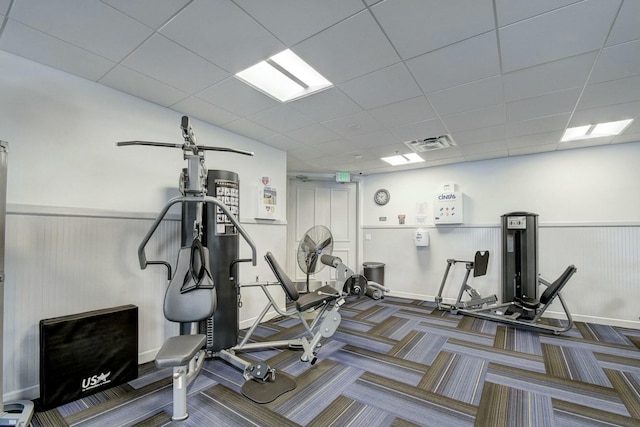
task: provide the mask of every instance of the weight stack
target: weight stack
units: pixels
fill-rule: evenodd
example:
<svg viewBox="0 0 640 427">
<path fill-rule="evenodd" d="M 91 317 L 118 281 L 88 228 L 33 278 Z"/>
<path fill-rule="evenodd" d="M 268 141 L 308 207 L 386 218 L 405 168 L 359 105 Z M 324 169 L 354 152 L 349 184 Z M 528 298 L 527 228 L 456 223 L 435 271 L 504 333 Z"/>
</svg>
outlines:
<svg viewBox="0 0 640 427">
<path fill-rule="evenodd" d="M 207 350 L 214 352 L 230 348 L 237 345 L 239 330 L 239 289 L 237 285 L 237 266 L 234 262 L 239 258 L 239 237 L 236 228 L 220 208 L 208 203 L 205 210 L 205 221 L 206 239 L 204 243 L 209 250 L 210 258 L 210 266 L 216 289 L 217 299 L 217 308 L 213 316 L 206 321 L 206 332 L 201 324 L 201 333 L 207 334 Z M 235 217 L 239 219 L 239 184 L 238 173 L 220 170 L 209 170 L 207 177 L 207 193 L 223 202 Z"/>
</svg>

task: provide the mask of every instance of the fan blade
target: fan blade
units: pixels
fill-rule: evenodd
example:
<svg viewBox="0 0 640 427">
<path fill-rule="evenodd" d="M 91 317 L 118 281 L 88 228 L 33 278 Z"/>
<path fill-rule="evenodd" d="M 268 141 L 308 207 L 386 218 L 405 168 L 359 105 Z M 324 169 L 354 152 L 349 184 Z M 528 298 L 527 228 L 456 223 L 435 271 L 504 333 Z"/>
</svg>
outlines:
<svg viewBox="0 0 640 427">
<path fill-rule="evenodd" d="M 300 246 L 304 251 L 305 252 L 316 252 L 317 248 L 315 243 L 313 240 L 309 235 L 305 235 L 302 240 L 300 244 Z"/>
<path fill-rule="evenodd" d="M 324 248 L 332 243 L 332 237 L 329 237 L 321 243 L 318 247 L 320 250 L 324 249 Z"/>
<path fill-rule="evenodd" d="M 314 253 L 310 253 L 308 258 L 307 261 L 308 272 L 311 273 L 315 272 L 317 265 L 318 260 L 318 256 L 317 253 L 313 252 Z"/>
</svg>

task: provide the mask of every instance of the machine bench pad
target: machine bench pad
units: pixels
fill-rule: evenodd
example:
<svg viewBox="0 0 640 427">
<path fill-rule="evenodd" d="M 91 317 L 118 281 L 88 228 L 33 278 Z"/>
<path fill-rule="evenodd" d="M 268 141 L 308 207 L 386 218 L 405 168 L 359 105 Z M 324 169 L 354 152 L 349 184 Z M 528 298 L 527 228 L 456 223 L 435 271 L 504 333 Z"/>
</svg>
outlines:
<svg viewBox="0 0 640 427">
<path fill-rule="evenodd" d="M 296 302 L 296 308 L 300 311 L 304 311 L 321 305 L 326 302 L 332 301 L 340 297 L 340 293 L 336 289 L 328 285 L 326 285 L 309 293 L 304 295 L 300 296 Z M 322 294 L 318 294 L 319 291 Z"/>
<path fill-rule="evenodd" d="M 155 363 L 158 368 L 181 366 L 188 364 L 189 362 L 204 345 L 206 341 L 206 335 L 201 334 L 195 335 L 183 335 L 170 337 L 163 345 L 156 356 Z"/>
</svg>

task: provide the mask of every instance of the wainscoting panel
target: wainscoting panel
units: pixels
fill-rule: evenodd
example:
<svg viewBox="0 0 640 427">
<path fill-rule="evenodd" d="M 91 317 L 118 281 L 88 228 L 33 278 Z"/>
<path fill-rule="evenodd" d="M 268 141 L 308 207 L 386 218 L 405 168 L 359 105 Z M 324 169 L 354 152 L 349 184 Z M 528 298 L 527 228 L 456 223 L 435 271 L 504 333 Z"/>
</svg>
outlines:
<svg viewBox="0 0 640 427">
<path fill-rule="evenodd" d="M 162 306 L 167 274 L 165 269 L 159 266 L 149 266 L 144 272 L 140 268 L 137 255 L 138 245 L 152 223 L 152 219 L 86 216 L 71 216 L 9 213 L 7 217 L 5 302 L 4 311 L 4 390 L 9 398 L 36 397 L 39 378 L 39 339 L 38 324 L 41 319 L 56 317 L 127 304 L 139 306 L 140 354 L 143 360 L 146 353 L 152 353 L 148 361 L 153 358 L 157 349 L 167 336 L 177 332 L 177 327 L 164 320 Z M 170 242 L 179 242 L 179 221 L 168 220 L 162 222 L 149 244 L 148 259 L 176 260 L 177 245 Z"/>
<path fill-rule="evenodd" d="M 548 280 L 555 280 L 569 264 L 573 264 L 579 269 L 562 293 L 575 319 L 597 323 L 636 328 L 640 328 L 638 303 L 640 299 L 640 287 L 637 282 L 640 275 L 640 227 L 636 225 L 581 224 L 541 225 L 539 227 L 539 273 Z M 415 247 L 413 239 L 416 228 L 398 226 L 394 227 L 364 226 L 363 234 L 370 235 L 371 239 L 364 239 L 364 261 L 385 262 L 385 283 L 396 295 L 433 301 L 442 280 L 448 258 L 471 260 L 476 250 L 489 250 L 491 254 L 487 275 L 479 278 L 471 278 L 469 283 L 483 295 L 495 293 L 500 297 L 502 288 L 501 229 L 497 226 L 423 227 L 430 235 L 429 247 Z M 443 296 L 454 300 L 465 272 L 464 265 L 457 265 L 451 271 Z M 549 310 L 550 315 L 562 313 L 557 301 Z"/>
</svg>

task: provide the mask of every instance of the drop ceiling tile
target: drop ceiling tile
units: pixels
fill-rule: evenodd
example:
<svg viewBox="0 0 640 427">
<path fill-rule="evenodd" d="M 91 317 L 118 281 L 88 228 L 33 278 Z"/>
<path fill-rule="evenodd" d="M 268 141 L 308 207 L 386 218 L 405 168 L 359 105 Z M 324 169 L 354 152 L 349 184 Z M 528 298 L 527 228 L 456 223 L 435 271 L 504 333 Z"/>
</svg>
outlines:
<svg viewBox="0 0 640 427">
<path fill-rule="evenodd" d="M 559 130 L 557 131 L 546 132 L 507 138 L 507 142 L 510 150 L 519 148 L 551 144 L 557 144 L 560 140 L 564 130 Z"/>
<path fill-rule="evenodd" d="M 322 171 L 320 168 L 305 161 L 289 154 L 287 154 L 287 170 L 290 172 L 295 172 L 295 171 L 307 173 L 321 173 Z"/>
<path fill-rule="evenodd" d="M 476 145 L 480 143 L 487 143 L 487 142 L 504 140 L 506 133 L 506 129 L 504 125 L 498 125 L 482 128 L 474 129 L 470 131 L 463 131 L 454 133 L 451 137 L 458 146 L 464 147 L 468 145 Z"/>
<path fill-rule="evenodd" d="M 603 49 L 589 79 L 589 84 L 593 84 L 613 80 L 640 75 L 640 40 L 630 42 L 616 45 Z M 640 10 L 638 16 L 640 19 Z"/>
<path fill-rule="evenodd" d="M 334 87 L 312 95 L 287 103 L 290 107 L 304 114 L 310 118 L 319 122 L 335 119 L 339 117 L 356 113 L 363 110 L 341 91 Z"/>
<path fill-rule="evenodd" d="M 184 9 L 173 19 L 160 29 L 160 33 L 166 36 L 190 50 L 198 54 L 232 74 L 236 73 L 265 59 L 285 49 L 284 45 L 266 30 L 250 16 L 233 3 L 227 0 L 196 0 Z"/>
<path fill-rule="evenodd" d="M 595 2 L 582 2 L 503 27 L 499 28 L 500 45 L 503 71 L 508 72 L 599 49 L 603 46 L 606 37 L 617 12 L 619 1 L 599 1 Z"/>
<path fill-rule="evenodd" d="M 487 153 L 481 153 L 473 155 L 465 155 L 464 160 L 472 162 L 473 161 L 480 161 L 508 157 L 510 152 L 506 149 L 503 150 L 499 150 L 495 152 Z"/>
<path fill-rule="evenodd" d="M 120 65 L 118 65 L 98 82 L 115 89 L 141 98 L 165 107 L 171 106 L 179 101 L 188 97 L 189 95 L 156 80 Z"/>
<path fill-rule="evenodd" d="M 223 124 L 221 127 L 241 135 L 260 141 L 266 142 L 266 138 L 276 136 L 275 132 L 256 123 L 244 118 L 240 118 L 240 119 Z"/>
<path fill-rule="evenodd" d="M 197 97 L 240 116 L 245 116 L 279 105 L 278 102 L 238 80 L 236 77 L 230 77 L 212 86 L 197 94 Z"/>
<path fill-rule="evenodd" d="M 101 0 L 147 26 L 157 30 L 160 26 L 166 22 L 180 10 L 189 3 L 189 0 L 138 0 L 134 1 L 126 0 Z"/>
<path fill-rule="evenodd" d="M 286 133 L 286 135 L 308 145 L 314 145 L 325 142 L 338 140 L 339 138 L 338 134 L 315 122 L 314 124 L 290 131 Z"/>
<path fill-rule="evenodd" d="M 611 31 L 607 40 L 607 46 L 634 40 L 640 39 L 640 25 L 638 25 L 638 17 L 640 17 L 640 2 L 636 1 L 625 1 L 622 6 L 619 14 Z"/>
<path fill-rule="evenodd" d="M 399 57 L 369 12 L 363 11 L 319 33 L 292 47 L 295 52 L 335 85 L 357 77 L 385 67 L 400 61 Z"/>
<path fill-rule="evenodd" d="M 360 0 L 325 0 L 318 2 L 305 2 L 286 0 L 271 0 L 267 2 L 251 0 L 234 0 L 239 6 L 252 16 L 287 46 L 293 45 L 364 9 L 364 6 Z"/>
<path fill-rule="evenodd" d="M 395 136 L 387 129 L 382 129 L 376 131 L 351 137 L 348 140 L 361 150 L 365 150 L 386 145 L 400 143 L 404 142 Z"/>
<path fill-rule="evenodd" d="M 6 15 L 8 11 L 11 4 L 11 0 L 0 0 L 0 15 Z"/>
<path fill-rule="evenodd" d="M 507 122 L 512 123 L 541 117 L 550 116 L 573 111 L 580 95 L 581 89 L 571 89 L 527 99 L 506 103 Z"/>
<path fill-rule="evenodd" d="M 399 143 L 395 144 L 391 144 L 384 146 L 373 148 L 367 151 L 367 158 L 371 159 L 379 159 L 382 157 L 387 157 L 402 154 L 412 153 L 413 151 L 403 143 Z M 382 165 L 386 165 L 388 163 L 381 163 Z"/>
<path fill-rule="evenodd" d="M 185 49 L 176 43 L 159 34 L 155 34 L 123 61 L 122 64 L 132 69 L 149 76 L 190 94 L 194 94 L 228 77 L 228 73 L 197 55 Z"/>
<path fill-rule="evenodd" d="M 431 137 L 435 137 L 446 134 L 447 130 L 440 119 L 437 118 L 398 127 L 390 128 L 388 129 L 398 138 L 402 141 L 408 141 L 427 138 Z"/>
<path fill-rule="evenodd" d="M 509 151 L 509 156 L 515 156 L 537 154 L 547 152 L 551 152 L 559 150 L 559 144 L 550 143 L 552 144 L 535 145 L 533 146 L 514 148 L 509 148 L 508 153 Z"/>
<path fill-rule="evenodd" d="M 312 124 L 312 120 L 303 115 L 297 111 L 292 109 L 285 105 L 281 104 L 281 105 L 258 112 L 247 117 L 255 122 L 273 130 L 279 133 L 283 133 Z"/>
<path fill-rule="evenodd" d="M 116 65 L 114 62 L 24 25 L 9 19 L 0 39 L 0 49 L 19 55 L 32 60 L 93 81 L 97 81 Z"/>
<path fill-rule="evenodd" d="M 367 111 L 382 124 L 388 127 L 397 127 L 430 119 L 436 118 L 436 114 L 430 104 L 424 96 L 420 96 L 412 99 L 402 101 L 369 110 Z"/>
<path fill-rule="evenodd" d="M 279 134 L 273 134 L 263 138 L 262 141 L 271 146 L 285 151 L 292 150 L 298 148 L 304 148 L 305 146 L 300 142 L 286 136 Z"/>
<path fill-rule="evenodd" d="M 496 75 L 500 72 L 499 67 L 498 50 L 495 32 L 489 32 L 414 58 L 406 61 L 407 66 L 419 84 L 425 92 L 432 92 L 467 83 Z"/>
<path fill-rule="evenodd" d="M 365 112 L 360 112 L 358 113 L 323 122 L 322 124 L 329 129 L 341 136 L 347 138 L 383 129 L 382 125 Z"/>
<path fill-rule="evenodd" d="M 326 156 L 326 154 L 319 150 L 313 147 L 305 145 L 287 150 L 287 156 L 289 159 L 289 155 L 293 156 L 297 158 L 307 160 L 311 160 L 322 157 Z"/>
<path fill-rule="evenodd" d="M 563 130 L 566 128 L 571 115 L 570 113 L 541 117 L 523 121 L 508 123 L 507 126 L 507 137 L 515 137 L 533 134 L 550 131 Z"/>
<path fill-rule="evenodd" d="M 597 56 L 597 51 L 571 57 L 508 73 L 503 75 L 505 98 L 507 102 L 538 96 L 549 93 L 584 86 Z"/>
<path fill-rule="evenodd" d="M 582 0 L 548 0 L 526 1 L 500 0 L 496 0 L 496 8 L 498 23 L 499 26 L 503 26 L 517 22 L 526 19 L 581 1 Z"/>
<path fill-rule="evenodd" d="M 416 97 L 422 94 L 421 90 L 414 81 L 403 63 L 398 63 L 393 65 L 356 78 L 343 83 L 338 86 L 342 91 L 364 109 L 369 109 Z"/>
<path fill-rule="evenodd" d="M 314 147 L 323 152 L 327 155 L 339 156 L 339 155 L 353 151 L 354 147 L 350 146 L 349 142 L 343 139 L 319 143 Z"/>
<path fill-rule="evenodd" d="M 191 117 L 197 118 L 206 122 L 219 126 L 232 121 L 239 119 L 240 117 L 217 106 L 211 104 L 198 98 L 191 96 L 171 106 L 171 109 L 182 113 Z"/>
<path fill-rule="evenodd" d="M 502 78 L 498 76 L 488 78 L 428 94 L 426 95 L 440 116 L 444 116 L 475 109 L 498 104 L 503 102 L 503 89 Z"/>
<path fill-rule="evenodd" d="M 429 151 L 422 153 L 418 153 L 422 158 L 428 162 L 435 160 L 447 159 L 452 158 L 458 158 L 464 156 L 460 148 L 461 147 L 451 147 L 451 148 Z"/>
<path fill-rule="evenodd" d="M 326 157 L 326 154 L 314 147 L 306 145 L 300 147 L 294 148 L 287 150 L 287 159 L 290 155 L 302 160 L 309 160 L 318 159 L 321 157 Z"/>
<path fill-rule="evenodd" d="M 501 104 L 493 106 L 487 107 L 476 110 L 460 113 L 459 113 L 443 118 L 443 120 L 449 130 L 450 130 L 454 136 L 456 132 L 495 126 L 505 125 L 505 108 L 504 104 Z"/>
<path fill-rule="evenodd" d="M 371 8 L 372 12 L 402 58 L 407 59 L 489 31 L 495 29 L 492 0 L 466 0 L 444 1 L 405 0 L 403 1 L 386 1 L 378 4 Z"/>
<path fill-rule="evenodd" d="M 11 11 L 11 18 L 24 24 L 94 53 L 114 61 L 120 61 L 154 32 L 148 27 L 136 21 L 128 16 L 99 1 L 84 1 L 80 8 L 74 0 L 61 0 L 38 2 L 35 8 L 33 2 L 27 1 L 14 2 Z"/>
<path fill-rule="evenodd" d="M 576 110 L 571 118 L 570 127 L 613 121 L 623 120 L 636 118 L 640 111 L 640 100 L 626 103 L 602 106 L 584 110 Z"/>
<path fill-rule="evenodd" d="M 640 100 L 640 75 L 591 85 L 586 87 L 578 105 L 578 110 L 584 110 L 609 105 L 631 102 Z"/>
<path fill-rule="evenodd" d="M 505 138 L 494 140 L 461 146 L 459 148 L 460 152 L 466 157 L 467 156 L 490 153 L 507 149 L 508 146 Z"/>
</svg>

